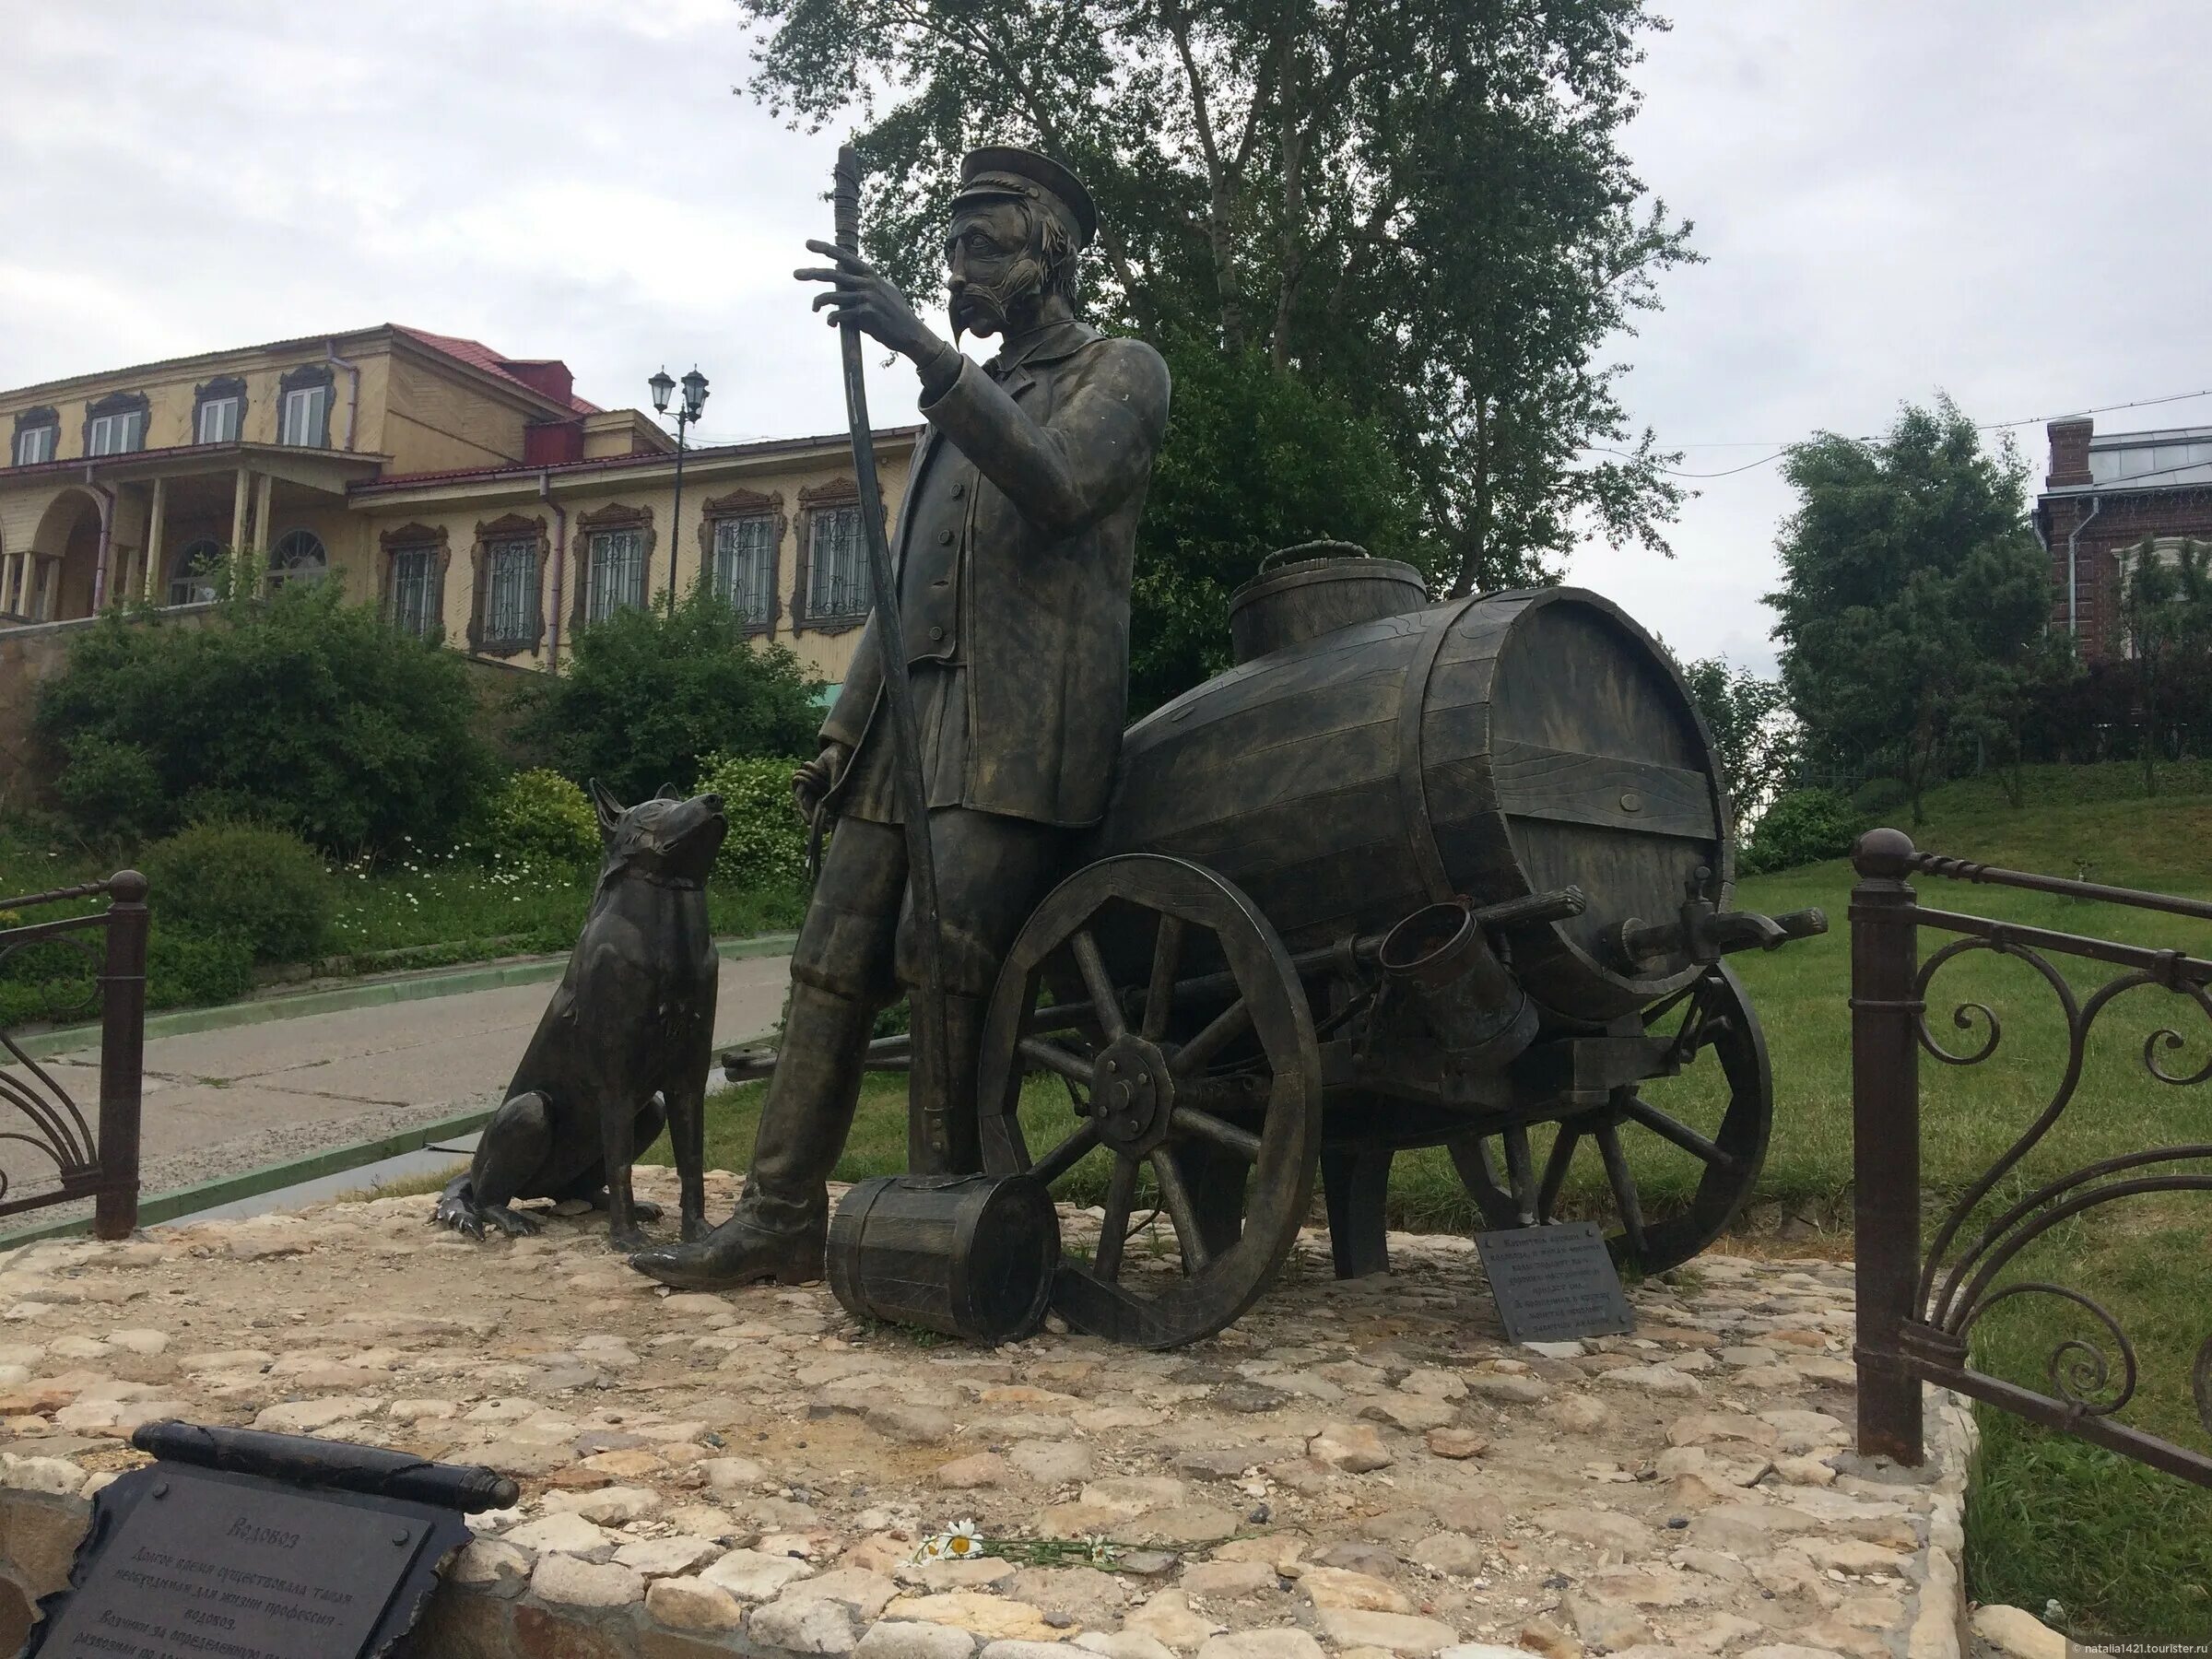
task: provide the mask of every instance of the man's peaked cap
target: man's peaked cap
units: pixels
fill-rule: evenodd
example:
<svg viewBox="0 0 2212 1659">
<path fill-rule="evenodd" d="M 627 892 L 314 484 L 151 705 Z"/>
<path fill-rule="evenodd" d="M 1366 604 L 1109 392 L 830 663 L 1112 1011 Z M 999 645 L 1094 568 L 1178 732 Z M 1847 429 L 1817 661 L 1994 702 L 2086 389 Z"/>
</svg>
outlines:
<svg viewBox="0 0 2212 1659">
<path fill-rule="evenodd" d="M 960 189 L 954 200 L 955 208 L 971 202 L 1014 197 L 1041 201 L 1054 208 L 1076 231 L 1078 245 L 1088 245 L 1097 233 L 1097 209 L 1087 188 L 1066 167 L 1044 155 L 1020 147 L 993 146 L 973 149 L 964 158 Z"/>
</svg>

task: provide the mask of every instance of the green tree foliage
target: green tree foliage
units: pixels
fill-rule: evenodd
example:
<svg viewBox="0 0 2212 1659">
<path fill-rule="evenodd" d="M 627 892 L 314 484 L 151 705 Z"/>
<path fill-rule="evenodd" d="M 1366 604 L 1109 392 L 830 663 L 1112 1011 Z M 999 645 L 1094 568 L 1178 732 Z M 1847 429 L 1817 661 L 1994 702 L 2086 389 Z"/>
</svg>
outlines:
<svg viewBox="0 0 2212 1659">
<path fill-rule="evenodd" d="M 232 601 L 200 626 L 112 615 L 74 641 L 65 670 L 41 688 L 37 730 L 67 759 L 58 780 L 63 806 L 81 831 L 104 839 L 159 836 L 205 817 L 250 818 L 291 830 L 333 854 L 384 848 L 407 836 L 432 845 L 450 838 L 492 772 L 473 689 L 462 659 L 384 626 L 373 606 L 346 604 L 336 582 L 287 585 L 265 601 Z"/>
<path fill-rule="evenodd" d="M 1826 433 L 1790 449 L 1783 467 L 1800 501 L 1780 536 L 1784 585 L 1766 599 L 1777 610 L 1783 678 L 1810 757 L 1827 762 L 1892 762 L 1911 794 L 1913 824 L 1924 822 L 1923 795 L 1953 742 L 2007 721 L 2027 693 L 2031 646 L 2045 627 L 2050 605 L 2048 563 L 2026 525 L 2022 467 L 2009 441 L 1994 455 L 1986 452 L 1972 423 L 1946 397 L 1929 408 L 1907 406 L 1885 437 L 1862 441 Z"/>
<path fill-rule="evenodd" d="M 1757 818 L 1785 785 L 1794 758 L 1795 735 L 1780 680 L 1763 679 L 1716 656 L 1682 665 L 1683 677 L 1710 733 L 1725 772 L 1733 809 L 1739 830 Z"/>
<path fill-rule="evenodd" d="M 867 252 L 917 296 L 939 291 L 945 216 L 962 153 L 974 143 L 1027 141 L 1066 159 L 1091 186 L 1102 216 L 1095 310 L 1171 350 L 1214 350 L 1233 366 L 1253 352 L 1367 419 L 1406 473 L 1439 567 L 1458 592 L 1534 575 L 1592 525 L 1614 541 L 1654 545 L 1680 499 L 1648 433 L 1633 433 L 1616 393 L 1620 366 L 1597 356 L 1656 302 L 1655 277 L 1691 255 L 1687 227 L 1647 195 L 1617 142 L 1639 101 L 1630 76 L 1659 19 L 1639 0 L 1554 0 L 1544 6 L 1470 6 L 1453 0 L 1253 0 L 1131 6 L 1102 0 L 738 0 L 758 30 L 751 95 L 812 128 L 858 116 L 869 186 Z M 1251 483 L 1308 492 L 1312 481 L 1264 473 Z M 1177 400 L 1210 395 L 1205 376 L 1189 377 Z"/>
<path fill-rule="evenodd" d="M 694 780 L 711 757 L 724 753 L 772 756 L 813 753 L 821 719 L 819 680 L 809 677 L 794 653 L 782 645 L 756 648 L 729 606 L 701 586 L 674 608 L 627 609 L 577 632 L 573 660 L 564 672 L 524 688 L 515 736 L 545 762 L 577 782 L 594 779 L 626 803 L 651 796 L 662 784 Z"/>
<path fill-rule="evenodd" d="M 1228 598 L 1273 548 L 1325 537 L 1359 542 L 1374 554 L 1422 562 L 1424 549 L 1409 481 L 1375 424 L 1352 413 L 1341 398 L 1277 368 L 1257 351 L 1230 358 L 1188 347 L 1174 353 L 1176 389 L 1169 438 L 1159 459 L 1142 526 L 1134 593 L 1130 707 L 1134 718 L 1229 665 Z"/>
<path fill-rule="evenodd" d="M 2176 689 L 2203 682 L 2208 659 L 2212 659 L 2212 565 L 2204 544 L 2187 540 L 2168 550 L 2147 538 L 2128 555 L 2121 584 L 2122 614 L 2127 631 L 2127 653 L 2135 664 L 2143 781 L 2147 795 L 2158 793 L 2157 757 L 2170 724 L 2185 712 L 2173 696 Z"/>
</svg>

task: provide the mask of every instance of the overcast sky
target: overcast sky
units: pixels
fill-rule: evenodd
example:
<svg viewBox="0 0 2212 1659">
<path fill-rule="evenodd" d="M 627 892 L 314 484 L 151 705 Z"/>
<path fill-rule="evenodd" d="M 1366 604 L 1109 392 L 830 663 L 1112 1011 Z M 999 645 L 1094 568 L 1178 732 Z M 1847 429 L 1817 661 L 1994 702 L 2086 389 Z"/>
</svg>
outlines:
<svg viewBox="0 0 2212 1659">
<path fill-rule="evenodd" d="M 254 0 L 0 0 L 10 92 L 0 103 L 0 387 L 218 347 L 393 321 L 481 338 L 513 357 L 565 357 L 583 394 L 604 405 L 641 405 L 653 370 L 702 367 L 714 385 L 702 431 L 709 440 L 834 429 L 843 425 L 833 343 L 787 275 L 823 224 L 833 136 L 792 135 L 729 89 L 745 73 L 745 37 L 731 0 L 360 0 L 341 6 Z M 1698 473 L 1737 468 L 1816 429 L 1874 432 L 1903 400 L 1947 389 L 1978 421 L 2007 421 L 2212 388 L 2203 321 L 2208 229 L 2188 67 L 2212 61 L 2212 8 L 2176 1 L 1694 0 L 1639 72 L 1648 100 L 1626 144 L 1650 186 L 1692 220 L 1707 263 L 1667 278 L 1665 312 L 1620 347 L 1629 406 Z M 1583 548 L 1570 577 L 1614 596 L 1682 651 L 1768 667 L 1773 532 L 1791 500 L 1771 463 L 1701 482 L 1673 533 L 1676 559 Z M 2208 398 L 2101 416 L 2103 429 L 2212 421 Z M 911 374 L 874 371 L 874 414 L 884 424 L 913 418 Z M 2041 480 L 2041 424 L 2020 429 L 2024 453 Z"/>
</svg>

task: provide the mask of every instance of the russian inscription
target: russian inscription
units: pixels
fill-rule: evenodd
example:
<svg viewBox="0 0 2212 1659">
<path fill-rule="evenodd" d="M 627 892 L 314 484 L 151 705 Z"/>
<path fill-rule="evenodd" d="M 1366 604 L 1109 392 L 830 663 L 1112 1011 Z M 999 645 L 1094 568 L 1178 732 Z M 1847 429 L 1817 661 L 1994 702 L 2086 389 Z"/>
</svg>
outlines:
<svg viewBox="0 0 2212 1659">
<path fill-rule="evenodd" d="M 428 1546 L 442 1550 L 457 1520 L 424 1506 L 388 1499 L 300 1490 L 266 1478 L 159 1464 L 125 1478 L 147 1483 L 135 1502 L 118 1510 L 68 1597 L 39 1631 L 30 1651 L 47 1657 L 127 1653 L 135 1659 L 343 1659 L 366 1653 L 397 1592 Z"/>
<path fill-rule="evenodd" d="M 1597 1223 L 1583 1221 L 1484 1232 L 1477 1236 L 1476 1244 L 1509 1339 L 1515 1342 L 1567 1340 L 1589 1335 L 1626 1334 L 1633 1329 L 1633 1317 Z"/>
</svg>

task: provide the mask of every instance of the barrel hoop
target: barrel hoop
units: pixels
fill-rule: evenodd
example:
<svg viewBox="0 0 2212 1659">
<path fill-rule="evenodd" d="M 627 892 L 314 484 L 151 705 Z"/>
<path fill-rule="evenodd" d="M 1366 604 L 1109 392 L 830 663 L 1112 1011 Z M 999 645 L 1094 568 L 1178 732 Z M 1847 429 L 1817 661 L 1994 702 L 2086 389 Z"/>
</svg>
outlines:
<svg viewBox="0 0 2212 1659">
<path fill-rule="evenodd" d="M 1397 787 L 1402 818 L 1415 866 L 1431 901 L 1443 902 L 1455 894 L 1430 823 L 1424 781 L 1422 729 L 1428 683 L 1445 641 L 1465 614 L 1487 595 L 1472 593 L 1449 606 L 1447 614 L 1427 632 L 1407 662 L 1401 686 L 1397 738 Z"/>
</svg>

